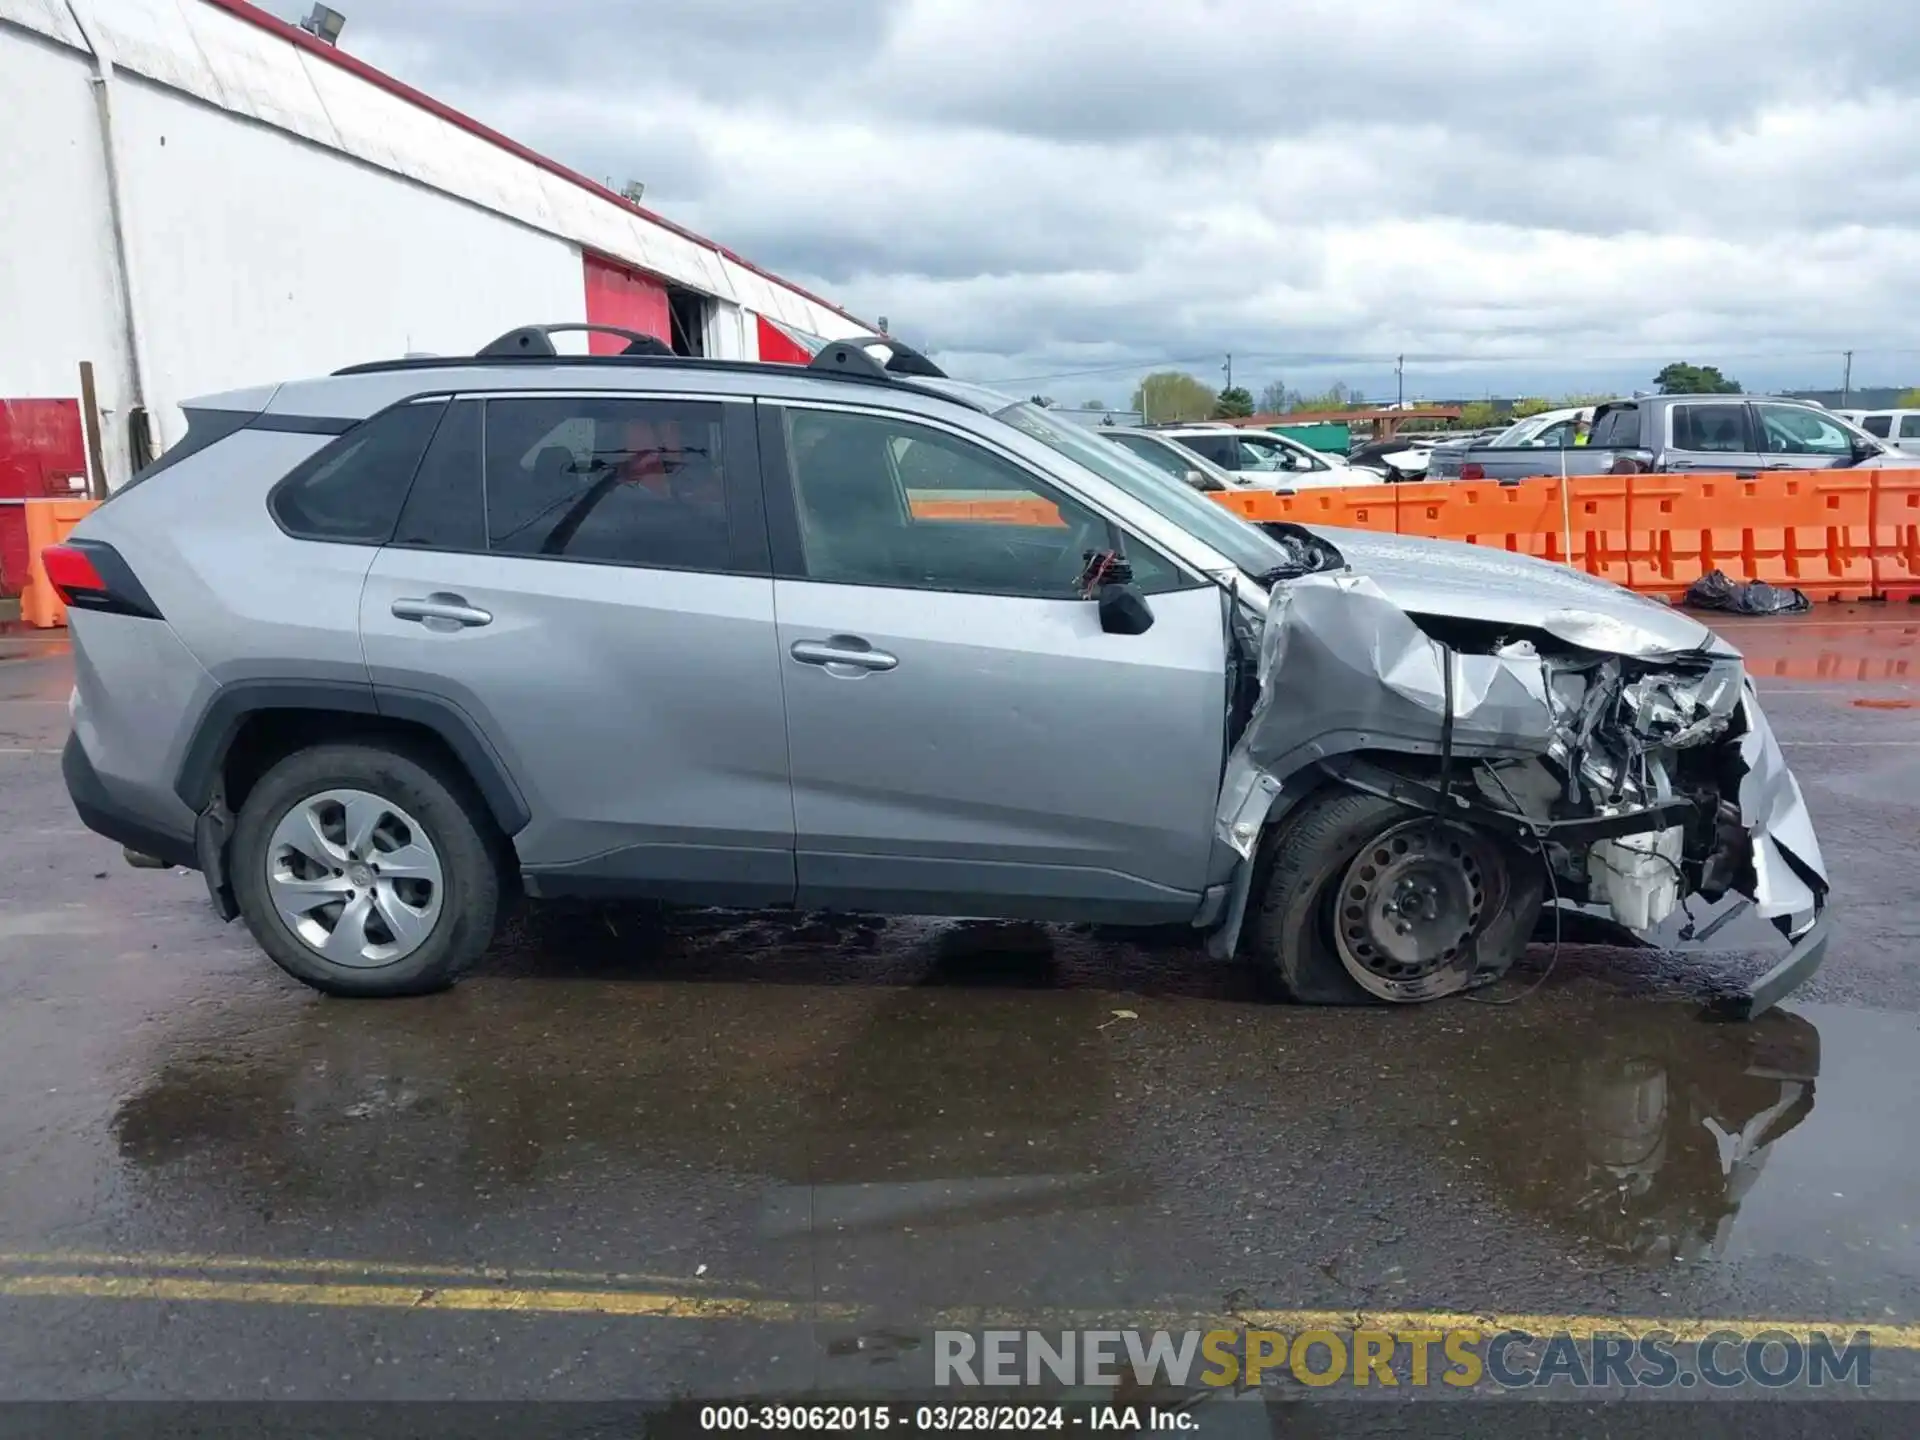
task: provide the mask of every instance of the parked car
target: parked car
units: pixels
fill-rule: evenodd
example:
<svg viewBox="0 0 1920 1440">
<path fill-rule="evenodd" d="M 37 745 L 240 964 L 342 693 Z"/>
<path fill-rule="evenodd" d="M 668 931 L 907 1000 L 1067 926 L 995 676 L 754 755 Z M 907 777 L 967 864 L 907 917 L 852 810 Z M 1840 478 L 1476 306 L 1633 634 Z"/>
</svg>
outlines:
<svg viewBox="0 0 1920 1440">
<path fill-rule="evenodd" d="M 1879 411 L 1863 412 L 1855 423 L 1868 434 L 1891 444 L 1902 451 L 1920 450 L 1920 409 L 1891 409 Z"/>
<path fill-rule="evenodd" d="M 1192 449 L 1160 432 L 1135 428 L 1110 427 L 1095 430 L 1099 436 L 1119 446 L 1166 475 L 1202 493 L 1267 488 L 1253 485 L 1235 473 L 1221 468 Z"/>
<path fill-rule="evenodd" d="M 1434 479 L 1455 479 L 1472 452 L 1489 449 L 1560 449 L 1574 446 L 1578 427 L 1581 422 L 1592 423 L 1594 407 L 1579 407 L 1547 411 L 1523 418 L 1488 437 L 1448 442 L 1436 447 L 1430 459 L 1428 477 Z"/>
<path fill-rule="evenodd" d="M 1761 1010 L 1821 962 L 1827 873 L 1799 791 L 1734 652 L 1693 618 L 1562 566 L 1446 542 L 1246 522 L 1078 424 L 968 384 L 885 337 L 829 343 L 807 367 L 680 359 L 637 337 L 624 356 L 558 358 L 547 327 L 528 327 L 467 358 L 400 360 L 190 401 L 187 437 L 42 554 L 69 609 L 76 678 L 63 774 L 80 818 L 138 862 L 198 867 L 214 904 L 295 978 L 336 995 L 383 996 L 434 990 L 475 965 L 516 897 L 628 897 L 682 904 L 1192 925 L 1217 957 L 1248 954 L 1302 1002 L 1424 1001 L 1497 979 L 1526 945 L 1546 892 L 1650 926 L 1692 893 L 1747 893 L 1793 940 L 1786 958 L 1741 1003 Z"/>
<path fill-rule="evenodd" d="M 1428 439 L 1396 436 L 1367 442 L 1355 448 L 1348 459 L 1353 468 L 1371 471 L 1387 481 L 1406 482 L 1426 479 L 1435 443 Z"/>
<path fill-rule="evenodd" d="M 1357 470 L 1340 457 L 1324 454 L 1290 438 L 1255 429 L 1225 425 L 1197 424 L 1159 427 L 1153 431 L 1175 441 L 1254 487 L 1297 489 L 1327 486 L 1381 483 L 1381 476 L 1368 470 Z"/>
<path fill-rule="evenodd" d="M 1473 480 L 1659 471 L 1754 472 L 1773 469 L 1912 467 L 1920 464 L 1920 455 L 1906 454 L 1848 424 L 1832 412 L 1808 402 L 1762 396 L 1688 395 L 1643 397 L 1612 401 L 1597 407 L 1586 446 L 1541 449 L 1536 445 L 1490 446 L 1459 454 L 1452 478 Z"/>
</svg>

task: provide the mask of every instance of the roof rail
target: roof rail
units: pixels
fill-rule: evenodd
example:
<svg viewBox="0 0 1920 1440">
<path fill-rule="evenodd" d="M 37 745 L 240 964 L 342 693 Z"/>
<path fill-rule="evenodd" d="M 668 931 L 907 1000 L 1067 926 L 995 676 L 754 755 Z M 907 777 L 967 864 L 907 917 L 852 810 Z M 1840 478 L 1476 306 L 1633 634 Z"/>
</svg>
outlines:
<svg viewBox="0 0 1920 1440">
<path fill-rule="evenodd" d="M 810 360 L 807 369 L 856 375 L 872 379 L 890 380 L 898 375 L 946 379 L 945 372 L 923 355 L 889 336 L 871 335 L 848 340 L 830 341 Z"/>
<path fill-rule="evenodd" d="M 556 333 L 587 332 L 611 334 L 625 338 L 629 343 L 620 353 L 626 355 L 673 356 L 676 352 L 658 338 L 618 326 L 589 323 L 559 323 L 519 327 L 497 338 L 476 352 L 476 358 L 491 358 L 514 355 L 555 357 L 559 355 L 550 337 Z"/>
</svg>

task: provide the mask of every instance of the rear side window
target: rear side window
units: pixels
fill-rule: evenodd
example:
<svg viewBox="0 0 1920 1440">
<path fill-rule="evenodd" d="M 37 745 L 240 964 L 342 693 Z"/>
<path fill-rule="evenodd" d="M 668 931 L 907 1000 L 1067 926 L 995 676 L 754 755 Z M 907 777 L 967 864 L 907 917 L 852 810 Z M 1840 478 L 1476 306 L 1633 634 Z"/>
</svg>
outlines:
<svg viewBox="0 0 1920 1440">
<path fill-rule="evenodd" d="M 1589 437 L 1589 446 L 1599 448 L 1634 449 L 1640 444 L 1640 425 L 1637 407 L 1628 405 L 1609 409 L 1598 416 Z"/>
<path fill-rule="evenodd" d="M 594 397 L 529 397 L 488 401 L 484 436 L 487 546 L 492 552 L 661 568 L 724 571 L 731 568 L 732 544 L 723 466 L 723 407 L 715 402 Z"/>
<path fill-rule="evenodd" d="M 1920 415 L 1907 415 L 1900 418 L 1899 433 L 1899 438 L 1903 439 L 1920 438 Z"/>
<path fill-rule="evenodd" d="M 1229 469 L 1240 469 L 1238 447 L 1233 436 L 1209 435 L 1182 435 L 1171 437 L 1179 444 L 1208 460 Z"/>
<path fill-rule="evenodd" d="M 473 399 L 454 402 L 439 427 L 416 474 L 391 542 L 399 546 L 474 553 L 486 551 L 485 504 L 482 480 L 482 402 Z"/>
<path fill-rule="evenodd" d="M 1735 453 L 1751 451 L 1754 447 L 1746 435 L 1747 413 L 1745 404 L 1695 404 L 1676 406 L 1673 413 L 1673 446 L 1678 450 L 1707 453 Z"/>
<path fill-rule="evenodd" d="M 1891 417 L 1886 415 L 1870 415 L 1862 418 L 1860 422 L 1861 426 L 1870 434 L 1880 438 L 1888 438 L 1891 433 Z"/>
<path fill-rule="evenodd" d="M 405 403 L 377 415 L 343 435 L 300 464 L 275 487 L 268 504 L 283 529 L 300 538 L 346 543 L 386 544 L 392 534 L 414 475 L 446 407 L 444 400 Z"/>
</svg>

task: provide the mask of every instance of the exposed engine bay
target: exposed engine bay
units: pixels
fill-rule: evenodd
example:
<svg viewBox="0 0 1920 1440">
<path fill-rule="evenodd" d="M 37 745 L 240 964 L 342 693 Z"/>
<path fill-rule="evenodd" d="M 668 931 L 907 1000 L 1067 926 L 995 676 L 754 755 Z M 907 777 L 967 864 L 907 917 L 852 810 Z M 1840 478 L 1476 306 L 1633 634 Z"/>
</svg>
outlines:
<svg viewBox="0 0 1920 1440">
<path fill-rule="evenodd" d="M 1542 604 L 1513 620 L 1404 610 L 1370 577 L 1335 566 L 1333 545 L 1299 531 L 1299 572 L 1274 583 L 1264 615 L 1248 605 L 1233 619 L 1239 656 L 1229 759 L 1219 814 L 1222 840 L 1250 858 L 1265 826 L 1306 792 L 1332 779 L 1533 855 L 1555 900 L 1603 909 L 1635 932 L 1656 927 L 1695 894 L 1710 902 L 1737 892 L 1792 940 L 1810 932 L 1825 903 L 1827 872 L 1801 795 L 1759 706 L 1739 655 L 1702 629 L 1700 649 L 1674 650 L 1627 614 Z M 1394 981 L 1395 967 L 1356 963 L 1342 952 L 1356 981 L 1382 999 L 1415 999 L 1487 982 L 1505 968 L 1462 964 L 1416 988 Z"/>
</svg>

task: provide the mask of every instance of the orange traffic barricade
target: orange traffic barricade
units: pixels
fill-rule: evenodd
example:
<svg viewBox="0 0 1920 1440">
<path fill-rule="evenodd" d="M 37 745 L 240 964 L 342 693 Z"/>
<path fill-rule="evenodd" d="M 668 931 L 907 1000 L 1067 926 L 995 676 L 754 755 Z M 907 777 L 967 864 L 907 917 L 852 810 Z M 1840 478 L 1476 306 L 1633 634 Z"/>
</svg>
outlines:
<svg viewBox="0 0 1920 1440">
<path fill-rule="evenodd" d="M 1612 474 L 1574 478 L 1565 482 L 1568 488 L 1563 525 L 1571 544 L 1570 563 L 1593 575 L 1624 585 L 1630 584 L 1629 476 Z"/>
<path fill-rule="evenodd" d="M 1398 519 L 1400 533 L 1463 541 L 1565 563 L 1567 559 L 1566 530 L 1562 525 L 1569 512 L 1562 507 L 1561 482 L 1557 477 L 1506 482 L 1434 482 L 1399 486 Z"/>
<path fill-rule="evenodd" d="M 1882 470 L 1874 473 L 1871 526 L 1873 583 L 1876 594 L 1886 600 L 1920 600 L 1920 471 Z"/>
<path fill-rule="evenodd" d="M 28 499 L 24 504 L 29 563 L 28 575 L 20 596 L 21 618 L 26 624 L 39 628 L 53 628 L 65 625 L 65 607 L 47 579 L 41 556 L 46 547 L 63 541 L 98 503 L 90 499 Z"/>
<path fill-rule="evenodd" d="M 1632 585 L 1638 590 L 1677 600 L 1698 577 L 1717 567 L 1734 579 L 1800 588 L 1814 599 L 1865 599 L 1875 594 L 1872 517 L 1873 477 L 1868 471 L 1818 470 L 1741 477 L 1723 474 L 1640 475 L 1632 477 Z"/>
</svg>

